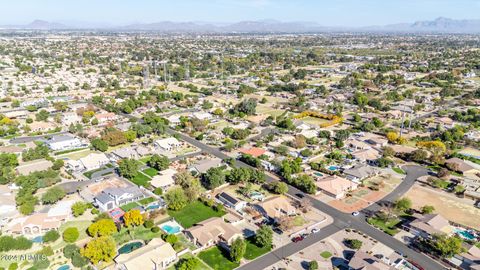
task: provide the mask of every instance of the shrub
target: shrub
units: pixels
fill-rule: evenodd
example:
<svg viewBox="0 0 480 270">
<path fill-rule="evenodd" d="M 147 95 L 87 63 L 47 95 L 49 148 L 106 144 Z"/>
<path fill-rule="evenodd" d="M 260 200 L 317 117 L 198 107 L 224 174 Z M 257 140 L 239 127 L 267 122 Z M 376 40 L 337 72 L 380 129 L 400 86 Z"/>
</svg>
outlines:
<svg viewBox="0 0 480 270">
<path fill-rule="evenodd" d="M 78 238 L 79 236 L 79 232 L 77 228 L 75 227 L 68 227 L 63 233 L 63 238 L 67 243 L 71 243 L 75 242 Z"/>
<path fill-rule="evenodd" d="M 150 220 L 146 220 L 144 223 L 144 227 L 147 228 L 152 228 L 154 226 L 154 222 L 153 221 L 149 219 Z"/>
<path fill-rule="evenodd" d="M 157 226 L 153 227 L 152 226 L 151 231 L 154 233 L 158 233 L 160 230 L 161 229 Z"/>
<path fill-rule="evenodd" d="M 55 230 L 51 230 L 47 232 L 46 232 L 44 236 L 43 237 L 43 242 L 53 242 L 57 240 L 60 236 L 60 234 Z"/>
</svg>

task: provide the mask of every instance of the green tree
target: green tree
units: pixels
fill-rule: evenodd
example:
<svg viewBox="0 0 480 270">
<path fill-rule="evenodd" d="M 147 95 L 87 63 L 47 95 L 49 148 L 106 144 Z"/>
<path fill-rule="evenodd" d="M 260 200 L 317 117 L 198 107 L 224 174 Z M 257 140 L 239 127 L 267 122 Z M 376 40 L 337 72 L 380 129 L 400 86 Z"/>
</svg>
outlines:
<svg viewBox="0 0 480 270">
<path fill-rule="evenodd" d="M 65 197 L 66 193 L 65 192 L 62 188 L 58 187 L 53 187 L 49 189 L 42 195 L 42 199 L 41 199 L 43 204 L 53 204 L 57 202 L 64 197 Z"/>
<path fill-rule="evenodd" d="M 124 135 L 125 137 L 128 142 L 132 142 L 137 138 L 137 134 L 136 131 L 132 130 L 129 130 L 124 133 Z"/>
<path fill-rule="evenodd" d="M 103 152 L 107 151 L 108 149 L 108 143 L 102 139 L 96 138 L 91 141 L 91 143 L 92 147 L 96 150 Z"/>
<path fill-rule="evenodd" d="M 400 212 L 404 212 L 410 210 L 412 206 L 412 201 L 408 198 L 404 197 L 404 198 L 399 199 L 395 201 L 394 206 L 396 210 Z"/>
<path fill-rule="evenodd" d="M 77 228 L 75 227 L 70 227 L 64 230 L 63 235 L 62 235 L 65 242 L 69 243 L 73 243 L 77 240 L 79 236 L 79 232 Z"/>
<path fill-rule="evenodd" d="M 433 248 L 443 257 L 448 258 L 452 257 L 457 254 L 461 253 L 463 250 L 462 246 L 462 242 L 463 242 L 461 238 L 455 235 L 456 236 L 450 236 L 450 237 L 445 234 L 434 234 L 432 237 L 431 242 L 430 242 Z"/>
<path fill-rule="evenodd" d="M 81 255 L 87 258 L 96 266 L 101 260 L 107 263 L 112 262 L 113 257 L 117 254 L 115 241 L 111 237 L 107 237 L 103 236 L 103 237 L 96 238 L 87 243 L 87 245 L 80 250 Z"/>
<path fill-rule="evenodd" d="M 162 155 L 154 154 L 150 159 L 148 162 L 148 165 L 153 168 L 158 169 L 156 170 L 162 171 L 168 168 L 170 164 L 170 162 L 168 158 L 166 156 Z"/>
<path fill-rule="evenodd" d="M 45 110 L 41 110 L 34 116 L 36 116 L 36 120 L 39 121 L 46 121 L 50 115 L 50 113 Z"/>
<path fill-rule="evenodd" d="M 243 239 L 239 237 L 233 241 L 230 247 L 230 257 L 232 261 L 236 262 L 240 262 L 244 255 L 246 250 L 246 243 Z"/>
<path fill-rule="evenodd" d="M 257 231 L 255 237 L 255 242 L 257 246 L 262 247 L 269 247 L 272 245 L 273 237 L 273 232 L 270 226 L 264 225 L 262 225 Z"/>
<path fill-rule="evenodd" d="M 140 164 L 137 160 L 133 159 L 123 159 L 118 162 L 118 165 L 119 173 L 124 177 L 131 179 L 137 174 L 139 169 L 140 169 Z"/>
<path fill-rule="evenodd" d="M 269 185 L 270 190 L 277 194 L 284 194 L 288 192 L 288 185 L 286 183 L 277 181 L 278 182 L 271 182 Z"/>
<path fill-rule="evenodd" d="M 47 232 L 46 232 L 43 237 L 43 242 L 53 242 L 57 240 L 60 236 L 60 234 L 55 230 L 51 230 Z"/>
<path fill-rule="evenodd" d="M 347 239 L 346 238 L 345 243 L 347 246 L 347 247 L 358 250 L 359 249 L 360 249 L 363 243 L 363 242 L 357 239 Z"/>
<path fill-rule="evenodd" d="M 308 264 L 308 270 L 317 270 L 318 268 L 318 262 L 316 261 L 310 261 Z"/>
<path fill-rule="evenodd" d="M 200 261 L 195 257 L 191 257 L 189 258 L 182 258 L 176 265 L 176 270 L 193 270 L 197 269 L 200 264 Z"/>
<path fill-rule="evenodd" d="M 428 205 L 424 205 L 421 209 L 422 214 L 430 214 L 434 212 L 435 210 L 434 206 Z"/>
<path fill-rule="evenodd" d="M 88 207 L 88 204 L 84 203 L 85 202 L 77 201 L 79 202 L 75 202 L 71 207 L 72 212 L 75 218 L 76 217 L 81 216 L 85 212 Z"/>
<path fill-rule="evenodd" d="M 184 190 L 180 187 L 175 187 L 170 189 L 166 192 L 164 196 L 165 198 L 165 202 L 166 202 L 169 209 L 177 211 L 185 207 L 188 202 L 188 199 L 185 194 Z"/>
<path fill-rule="evenodd" d="M 213 167 L 209 169 L 208 168 L 207 172 L 202 175 L 202 179 L 207 189 L 213 189 L 218 187 L 224 184 L 225 182 L 226 177 L 224 172 L 222 168 L 218 167 Z"/>
</svg>

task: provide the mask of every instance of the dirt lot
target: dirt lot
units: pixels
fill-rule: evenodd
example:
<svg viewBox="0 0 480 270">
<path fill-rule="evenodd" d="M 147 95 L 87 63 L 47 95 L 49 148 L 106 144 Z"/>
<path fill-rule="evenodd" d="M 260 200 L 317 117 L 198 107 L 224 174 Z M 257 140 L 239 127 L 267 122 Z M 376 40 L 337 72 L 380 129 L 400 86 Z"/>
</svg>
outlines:
<svg viewBox="0 0 480 270">
<path fill-rule="evenodd" d="M 473 204 L 469 204 L 470 200 L 458 198 L 453 195 L 447 194 L 441 191 L 432 190 L 428 188 L 416 185 L 405 195 L 412 200 L 414 208 L 418 209 L 425 205 L 431 205 L 435 207 L 435 213 L 440 214 L 447 219 L 471 227 L 476 228 L 480 228 L 480 218 L 471 218 L 480 216 L 480 209 L 474 207 Z"/>
</svg>

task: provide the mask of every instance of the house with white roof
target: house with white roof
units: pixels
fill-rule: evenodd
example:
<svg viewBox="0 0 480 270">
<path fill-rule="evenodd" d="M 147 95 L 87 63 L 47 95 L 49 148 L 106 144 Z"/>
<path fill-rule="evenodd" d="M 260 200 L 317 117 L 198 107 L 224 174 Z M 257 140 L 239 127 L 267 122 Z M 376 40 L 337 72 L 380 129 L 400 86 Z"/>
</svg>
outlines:
<svg viewBox="0 0 480 270">
<path fill-rule="evenodd" d="M 177 173 L 176 169 L 171 169 L 169 168 L 167 169 L 159 172 L 158 175 L 155 175 L 150 182 L 151 186 L 155 188 L 160 188 L 164 190 L 165 191 L 166 190 L 175 184 L 174 177 Z"/>
<path fill-rule="evenodd" d="M 161 149 L 166 151 L 170 151 L 181 146 L 181 144 L 176 138 L 172 137 L 167 137 L 169 138 L 160 139 L 155 141 L 154 144 L 157 147 L 161 148 Z"/>
<path fill-rule="evenodd" d="M 86 171 L 89 171 L 97 169 L 109 163 L 110 161 L 104 153 L 92 153 L 87 156 L 79 160 L 85 168 Z"/>
<path fill-rule="evenodd" d="M 49 139 L 45 141 L 46 144 L 51 150 L 56 151 L 60 151 L 73 149 L 80 148 L 86 146 L 79 138 L 73 136 L 65 135 L 56 135 L 49 138 Z"/>
</svg>

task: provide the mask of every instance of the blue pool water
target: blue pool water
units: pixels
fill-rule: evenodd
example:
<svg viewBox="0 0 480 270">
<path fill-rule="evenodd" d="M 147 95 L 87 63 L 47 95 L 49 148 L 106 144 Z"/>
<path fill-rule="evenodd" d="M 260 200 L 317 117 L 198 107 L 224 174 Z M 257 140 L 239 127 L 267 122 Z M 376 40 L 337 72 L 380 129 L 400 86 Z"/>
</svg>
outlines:
<svg viewBox="0 0 480 270">
<path fill-rule="evenodd" d="M 131 252 L 143 246 L 144 244 L 141 242 L 133 242 L 126 244 L 117 250 L 120 255 L 121 254 L 126 254 Z"/>
<path fill-rule="evenodd" d="M 336 166 L 332 165 L 327 168 L 331 171 L 337 171 L 339 168 Z"/>
<path fill-rule="evenodd" d="M 179 232 L 180 232 L 180 227 L 176 226 L 171 226 L 167 224 L 166 224 L 162 226 L 162 229 L 168 234 L 175 234 Z"/>
<path fill-rule="evenodd" d="M 314 172 L 314 175 L 321 177 L 324 175 L 319 172 Z"/>
<path fill-rule="evenodd" d="M 32 240 L 33 243 L 43 243 L 43 236 L 38 236 L 34 238 Z"/>
<path fill-rule="evenodd" d="M 466 230 L 462 230 L 462 229 L 455 228 L 454 231 L 462 237 L 469 240 L 475 240 L 476 238 L 475 236 Z"/>
<path fill-rule="evenodd" d="M 59 270 L 70 270 L 70 266 L 68 265 L 63 265 L 58 268 L 56 269 Z"/>
</svg>

